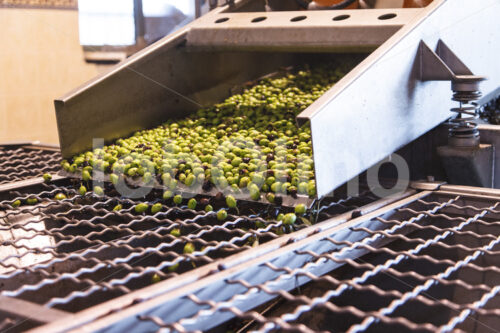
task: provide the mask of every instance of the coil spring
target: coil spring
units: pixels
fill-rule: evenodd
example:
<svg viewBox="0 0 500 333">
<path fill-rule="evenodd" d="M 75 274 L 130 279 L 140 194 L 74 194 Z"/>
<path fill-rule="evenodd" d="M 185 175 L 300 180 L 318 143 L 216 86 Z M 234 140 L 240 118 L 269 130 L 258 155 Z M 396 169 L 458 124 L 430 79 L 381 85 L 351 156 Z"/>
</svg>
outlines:
<svg viewBox="0 0 500 333">
<path fill-rule="evenodd" d="M 479 118 L 479 105 L 474 101 L 480 99 L 483 94 L 479 91 L 454 91 L 452 100 L 459 102 L 461 106 L 450 109 L 452 112 L 457 113 L 456 117 L 450 119 L 449 122 L 452 126 L 449 133 L 453 136 L 459 136 L 461 137 L 478 135 L 478 125 L 474 121 Z"/>
</svg>

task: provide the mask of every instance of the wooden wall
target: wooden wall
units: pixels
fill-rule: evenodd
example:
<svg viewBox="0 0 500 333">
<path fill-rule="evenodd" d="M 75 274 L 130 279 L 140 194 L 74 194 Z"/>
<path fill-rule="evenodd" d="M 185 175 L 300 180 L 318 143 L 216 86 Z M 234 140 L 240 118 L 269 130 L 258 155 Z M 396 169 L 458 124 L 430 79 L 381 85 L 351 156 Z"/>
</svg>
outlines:
<svg viewBox="0 0 500 333">
<path fill-rule="evenodd" d="M 38 140 L 45 143 L 58 144 L 58 139 L 53 100 L 95 76 L 104 69 L 84 61 L 82 48 L 79 44 L 78 31 L 78 14 L 76 10 L 50 9 L 0 8 L 0 143 L 13 141 Z"/>
</svg>

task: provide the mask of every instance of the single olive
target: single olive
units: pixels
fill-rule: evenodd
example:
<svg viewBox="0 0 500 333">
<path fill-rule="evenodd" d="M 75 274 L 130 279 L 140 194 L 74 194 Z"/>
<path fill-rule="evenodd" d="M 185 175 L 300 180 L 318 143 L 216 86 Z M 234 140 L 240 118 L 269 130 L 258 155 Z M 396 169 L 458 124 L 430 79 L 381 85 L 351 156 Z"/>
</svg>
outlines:
<svg viewBox="0 0 500 333">
<path fill-rule="evenodd" d="M 297 217 L 296 216 L 294 213 L 287 213 L 286 215 L 285 213 L 283 220 L 283 224 L 288 225 L 294 224 L 296 220 Z"/>
<path fill-rule="evenodd" d="M 173 201 L 176 205 L 180 205 L 182 202 L 182 196 L 180 195 L 175 195 L 173 199 Z"/>
<path fill-rule="evenodd" d="M 168 269 L 170 272 L 174 272 L 178 269 L 179 265 L 179 263 L 177 263 L 173 264 L 174 265 L 168 267 Z"/>
<path fill-rule="evenodd" d="M 50 174 L 46 173 L 44 175 L 43 173 L 43 178 L 44 182 L 49 183 L 52 178 L 52 176 Z"/>
<path fill-rule="evenodd" d="M 83 185 L 81 185 L 79 189 L 79 194 L 83 196 L 87 193 L 87 190 L 85 186 Z"/>
<path fill-rule="evenodd" d="M 82 173 L 82 180 L 85 181 L 89 181 L 91 180 L 91 176 L 89 171 L 87 170 L 83 170 Z"/>
<path fill-rule="evenodd" d="M 270 203 L 274 203 L 275 201 L 275 195 L 272 193 L 268 193 L 266 194 L 266 198 Z"/>
<path fill-rule="evenodd" d="M 226 205 L 230 208 L 235 208 L 237 206 L 237 202 L 235 198 L 233 196 L 229 195 L 226 198 Z"/>
<path fill-rule="evenodd" d="M 191 254 L 191 253 L 195 252 L 195 248 L 194 244 L 190 243 L 188 243 L 184 246 L 183 253 L 187 254 Z"/>
<path fill-rule="evenodd" d="M 152 275 L 151 281 L 152 283 L 156 283 L 161 281 L 161 277 L 156 273 Z"/>
<path fill-rule="evenodd" d="M 151 206 L 151 213 L 154 214 L 155 214 L 161 211 L 163 207 L 164 206 L 160 203 L 156 203 Z"/>
<path fill-rule="evenodd" d="M 294 208 L 295 214 L 300 215 L 304 215 L 306 213 L 307 209 L 305 205 L 306 204 L 299 204 Z"/>
<path fill-rule="evenodd" d="M 67 198 L 67 196 L 65 194 L 61 193 L 57 193 L 54 198 L 56 200 L 63 200 Z"/>
<path fill-rule="evenodd" d="M 116 186 L 117 185 L 119 180 L 119 176 L 113 173 L 114 174 L 110 174 L 109 178 L 110 178 L 111 183 Z"/>
<path fill-rule="evenodd" d="M 29 205 L 35 205 L 38 201 L 38 199 L 34 198 L 28 198 L 27 200 L 26 198 L 26 203 Z"/>
<path fill-rule="evenodd" d="M 226 219 L 228 215 L 226 210 L 222 209 L 220 209 L 217 213 L 217 218 L 219 221 L 223 221 L 226 220 Z"/>
<path fill-rule="evenodd" d="M 93 190 L 96 195 L 101 196 L 104 194 L 104 190 L 99 186 L 94 186 Z"/>
<path fill-rule="evenodd" d="M 149 205 L 145 203 L 138 203 L 134 208 L 135 212 L 138 213 L 143 213 L 147 211 L 149 207 Z"/>
<path fill-rule="evenodd" d="M 170 235 L 174 236 L 175 237 L 179 237 L 181 236 L 181 232 L 179 228 L 175 228 L 170 231 Z"/>
<path fill-rule="evenodd" d="M 253 188 L 251 189 L 250 190 L 250 197 L 254 200 L 259 200 L 260 198 L 260 192 L 258 188 L 257 189 Z"/>
<path fill-rule="evenodd" d="M 196 199 L 192 198 L 188 201 L 187 207 L 188 205 L 188 208 L 193 210 L 196 209 L 197 203 Z"/>
<path fill-rule="evenodd" d="M 166 190 L 163 194 L 163 196 L 162 196 L 164 200 L 167 200 L 173 197 L 173 192 L 169 190 Z"/>
</svg>

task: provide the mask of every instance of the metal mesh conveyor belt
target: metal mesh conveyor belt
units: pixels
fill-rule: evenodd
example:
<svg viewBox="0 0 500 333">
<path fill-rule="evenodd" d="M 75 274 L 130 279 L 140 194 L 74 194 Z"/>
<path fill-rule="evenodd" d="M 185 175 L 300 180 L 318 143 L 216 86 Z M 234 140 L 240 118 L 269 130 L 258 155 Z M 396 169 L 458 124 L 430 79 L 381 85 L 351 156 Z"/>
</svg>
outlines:
<svg viewBox="0 0 500 333">
<path fill-rule="evenodd" d="M 144 200 L 136 201 L 120 197 L 110 190 L 102 197 L 89 192 L 83 196 L 78 193 L 75 180 L 62 179 L 48 184 L 40 182 L 34 185 L 22 187 L 0 193 L 0 297 L 14 298 L 69 312 L 76 312 L 153 284 L 154 279 L 166 280 L 229 256 L 278 238 L 282 234 L 305 228 L 305 224 L 297 223 L 293 229 L 271 218 L 273 207 L 257 203 L 239 204 L 239 212 L 230 209 L 226 221 L 217 221 L 216 210 L 226 204 L 209 197 L 216 212 L 188 209 L 185 204 L 178 207 L 165 205 L 160 213 L 137 214 L 133 208 L 138 202 L 155 203 L 161 195 L 153 193 Z M 367 194 L 357 197 L 330 200 L 322 204 L 318 222 L 370 203 L 377 199 L 372 195 Z M 196 247 L 195 253 L 183 254 L 184 245 L 190 242 Z M 65 193 L 67 199 L 57 201 L 53 198 L 59 193 Z M 176 228 L 180 228 L 181 236 L 175 237 L 169 233 Z M 22 206 L 12 209 L 11 203 L 19 199 Z M 37 199 L 36 205 L 27 205 L 28 198 Z M 123 208 L 117 212 L 112 209 L 119 203 Z"/>
<path fill-rule="evenodd" d="M 175 305 L 183 304 L 184 315 L 173 312 L 168 302 L 150 313 L 143 312 L 138 319 L 150 325 L 140 327 L 155 330 L 163 328 L 181 332 L 210 329 L 209 320 L 218 323 L 227 322 L 218 328 L 244 331 L 253 330 L 264 332 L 289 331 L 311 332 L 316 331 L 381 332 L 397 331 L 433 332 L 438 331 L 495 332 L 500 324 L 500 210 L 500 197 L 475 196 L 464 193 L 424 192 L 366 216 L 353 220 L 333 230 L 323 232 L 282 249 L 280 253 L 224 277 L 217 284 L 185 293 Z M 258 300 L 272 300 L 255 309 Z M 231 292 L 221 292 L 225 288 Z"/>
<path fill-rule="evenodd" d="M 40 177 L 45 173 L 52 173 L 56 172 L 60 169 L 61 155 L 58 150 L 38 148 L 29 145 L 23 146 L 0 146 L 0 185 L 31 178 Z"/>
</svg>

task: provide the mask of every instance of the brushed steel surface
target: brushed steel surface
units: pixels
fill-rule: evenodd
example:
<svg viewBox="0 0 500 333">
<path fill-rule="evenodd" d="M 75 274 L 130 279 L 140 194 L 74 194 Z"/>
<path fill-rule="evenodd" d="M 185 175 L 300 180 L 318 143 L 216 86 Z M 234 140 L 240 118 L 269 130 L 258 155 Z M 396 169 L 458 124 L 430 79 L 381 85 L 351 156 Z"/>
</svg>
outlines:
<svg viewBox="0 0 500 333">
<path fill-rule="evenodd" d="M 187 41 L 187 46 L 205 47 L 209 49 L 223 49 L 274 50 L 326 52 L 331 51 L 341 52 L 350 51 L 372 51 L 383 43 L 402 27 L 413 19 L 423 9 L 375 9 L 371 10 L 344 10 L 340 12 L 333 10 L 309 11 L 305 12 L 289 11 L 257 13 L 221 13 L 216 16 L 203 17 L 196 21 L 188 32 Z M 378 18 L 388 13 L 395 14 L 395 18 L 384 20 Z"/>
</svg>

